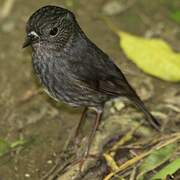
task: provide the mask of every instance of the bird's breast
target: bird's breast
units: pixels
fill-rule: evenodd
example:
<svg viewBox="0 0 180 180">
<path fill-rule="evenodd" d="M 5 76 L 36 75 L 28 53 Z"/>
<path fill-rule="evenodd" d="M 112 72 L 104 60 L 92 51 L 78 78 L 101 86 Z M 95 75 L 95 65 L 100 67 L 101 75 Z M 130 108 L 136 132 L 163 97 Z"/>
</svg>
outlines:
<svg viewBox="0 0 180 180">
<path fill-rule="evenodd" d="M 40 59 L 35 56 L 34 55 L 33 63 L 33 67 L 35 72 L 40 80 L 40 81 L 43 86 L 46 93 L 50 96 L 57 101 L 63 101 L 71 105 L 76 106 L 78 106 L 77 105 L 73 99 L 74 98 L 78 95 L 73 94 L 73 81 L 68 69 L 68 67 L 66 63 L 64 64 L 60 57 L 56 58 L 56 57 L 51 58 L 44 60 L 46 59 Z"/>
</svg>

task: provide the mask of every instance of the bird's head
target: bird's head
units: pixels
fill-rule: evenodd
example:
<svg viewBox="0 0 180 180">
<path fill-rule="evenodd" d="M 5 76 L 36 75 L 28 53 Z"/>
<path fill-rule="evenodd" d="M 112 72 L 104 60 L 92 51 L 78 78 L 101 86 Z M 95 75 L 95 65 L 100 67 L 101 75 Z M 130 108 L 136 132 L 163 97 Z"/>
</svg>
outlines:
<svg viewBox="0 0 180 180">
<path fill-rule="evenodd" d="M 30 45 L 35 48 L 35 47 L 40 46 L 48 46 L 54 48 L 60 47 L 64 47 L 68 41 L 69 39 L 75 31 L 77 23 L 76 22 L 74 14 L 70 11 L 66 9 L 60 7 L 52 6 L 46 6 L 39 9 L 33 14 L 32 14 L 27 23 L 26 27 L 26 31 L 27 35 L 26 34 L 26 39 L 23 45 L 23 48 L 28 46 Z"/>
</svg>

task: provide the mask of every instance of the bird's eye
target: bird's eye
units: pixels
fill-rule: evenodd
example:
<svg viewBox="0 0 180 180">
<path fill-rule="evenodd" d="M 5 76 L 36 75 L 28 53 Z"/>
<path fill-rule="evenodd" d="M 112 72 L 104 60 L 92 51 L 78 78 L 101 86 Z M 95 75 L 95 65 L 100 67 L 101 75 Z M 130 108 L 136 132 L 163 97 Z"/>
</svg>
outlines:
<svg viewBox="0 0 180 180">
<path fill-rule="evenodd" d="M 52 36 L 56 36 L 58 33 L 58 28 L 56 27 L 52 28 L 50 31 L 50 35 Z"/>
</svg>

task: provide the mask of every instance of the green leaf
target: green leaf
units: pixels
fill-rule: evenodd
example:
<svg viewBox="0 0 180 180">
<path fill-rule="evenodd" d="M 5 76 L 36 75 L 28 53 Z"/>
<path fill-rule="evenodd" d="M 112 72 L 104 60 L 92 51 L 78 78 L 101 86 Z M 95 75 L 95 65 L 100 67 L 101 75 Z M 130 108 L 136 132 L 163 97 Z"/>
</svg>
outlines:
<svg viewBox="0 0 180 180">
<path fill-rule="evenodd" d="M 13 149 L 19 146 L 23 146 L 27 144 L 28 143 L 30 143 L 33 139 L 26 140 L 24 139 L 17 140 L 14 142 L 10 143 L 2 139 L 0 139 L 0 156 L 2 156 L 9 152 Z"/>
<path fill-rule="evenodd" d="M 12 148 L 16 148 L 16 147 L 21 145 L 22 146 L 26 144 L 27 142 L 28 144 L 28 140 L 22 139 L 16 141 L 12 143 L 11 143 L 10 147 Z"/>
<path fill-rule="evenodd" d="M 170 18 L 174 21 L 178 23 L 180 23 L 180 10 L 175 10 L 177 11 L 172 11 L 170 15 Z"/>
<path fill-rule="evenodd" d="M 179 158 L 175 160 L 169 164 L 161 170 L 155 175 L 151 178 L 151 180 L 164 179 L 165 179 L 167 175 L 170 175 L 174 173 L 179 169 L 180 169 L 180 158 Z"/>
<path fill-rule="evenodd" d="M 139 169 L 140 172 L 138 176 L 137 175 L 137 180 L 144 179 L 143 177 L 147 172 L 151 171 L 159 166 L 165 162 L 171 157 L 173 153 L 176 149 L 176 144 L 172 144 L 165 146 L 165 147 L 158 150 L 154 150 L 142 163 Z"/>
<path fill-rule="evenodd" d="M 132 35 L 125 32 L 119 31 L 118 34 L 120 38 L 120 45 L 123 49 L 127 57 L 131 60 L 140 68 L 145 72 L 161 79 L 169 81 L 180 81 L 180 53 L 175 53 L 167 43 L 161 39 L 155 38 L 148 39 Z"/>
<path fill-rule="evenodd" d="M 0 139 L 0 156 L 2 156 L 8 152 L 9 152 L 11 148 L 9 143 L 6 141 L 2 139 Z"/>
</svg>

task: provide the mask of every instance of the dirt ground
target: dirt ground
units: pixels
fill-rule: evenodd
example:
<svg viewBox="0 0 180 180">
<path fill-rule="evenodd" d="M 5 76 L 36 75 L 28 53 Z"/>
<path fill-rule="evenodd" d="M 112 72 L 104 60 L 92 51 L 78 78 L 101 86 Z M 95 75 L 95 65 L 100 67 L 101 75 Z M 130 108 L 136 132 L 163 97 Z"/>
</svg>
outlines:
<svg viewBox="0 0 180 180">
<path fill-rule="evenodd" d="M 25 24 L 28 17 L 37 9 L 42 6 L 50 4 L 67 7 L 73 1 L 67 0 L 62 1 L 52 0 L 34 1 L 15 0 L 12 8 L 7 17 L 0 19 L 0 116 L 0 138 L 9 142 L 14 142 L 20 139 L 28 140 L 27 144 L 14 149 L 10 152 L 0 158 L 0 180 L 22 180 L 26 179 L 39 180 L 42 175 L 52 167 L 57 155 L 62 151 L 69 134 L 71 134 L 79 119 L 80 115 L 82 109 L 75 109 L 61 103 L 57 104 L 44 93 L 38 93 L 40 87 L 32 70 L 30 50 L 21 49 L 25 34 Z M 169 83 L 147 75 L 140 70 L 130 61 L 125 56 L 119 46 L 119 42 L 118 38 L 108 27 L 99 16 L 106 16 L 102 13 L 104 5 L 110 1 L 106 0 L 76 0 L 70 9 L 75 13 L 82 28 L 87 34 L 92 41 L 93 41 L 113 58 L 125 74 L 127 78 L 141 97 L 145 100 L 148 107 L 152 109 L 168 102 L 175 102 L 180 109 L 180 83 Z M 172 46 L 175 51 L 180 51 L 180 29 L 179 24 L 171 21 L 168 16 L 170 9 L 175 6 L 180 8 L 180 4 L 179 0 L 175 0 L 172 2 L 168 0 L 158 0 L 154 1 L 144 0 L 135 0 L 126 10 L 107 17 L 120 29 L 140 36 L 149 35 L 163 38 Z M 171 130 L 178 131 L 179 119 L 180 117 L 178 113 L 164 108 L 162 114 L 164 118 L 164 124 L 176 125 Z M 3 7 L 4 1 L 0 0 L 0 8 Z M 122 0 L 122 4 L 128 3 Z M 86 129 L 90 128 L 88 123 Z"/>
</svg>

